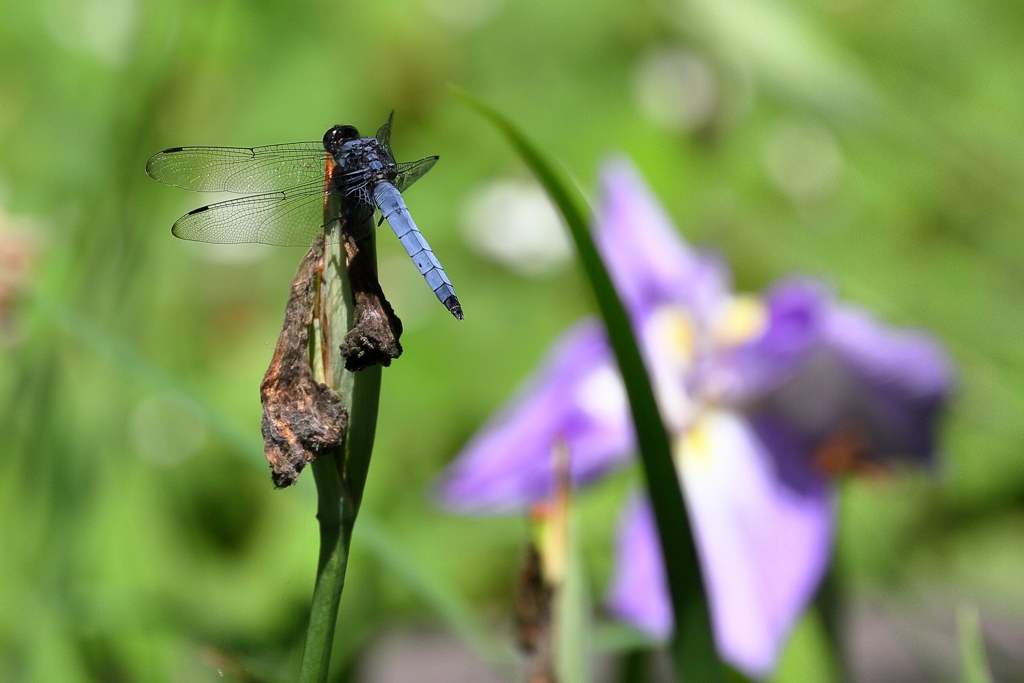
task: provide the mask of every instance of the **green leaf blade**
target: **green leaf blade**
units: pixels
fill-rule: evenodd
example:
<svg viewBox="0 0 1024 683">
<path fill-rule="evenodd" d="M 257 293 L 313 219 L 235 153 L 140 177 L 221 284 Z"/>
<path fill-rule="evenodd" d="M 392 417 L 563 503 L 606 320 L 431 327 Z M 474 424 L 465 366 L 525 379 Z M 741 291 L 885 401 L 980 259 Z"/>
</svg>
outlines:
<svg viewBox="0 0 1024 683">
<path fill-rule="evenodd" d="M 993 679 L 989 668 L 979 623 L 979 616 L 977 608 L 973 606 L 962 606 L 958 611 L 957 617 L 961 655 L 962 683 L 992 683 Z"/>
<path fill-rule="evenodd" d="M 677 669 L 682 680 L 709 683 L 721 680 L 721 667 L 714 647 L 707 604 L 695 545 L 676 470 L 673 463 L 671 443 L 661 418 L 652 387 L 624 306 L 620 300 L 590 232 L 586 216 L 551 162 L 510 122 L 495 110 L 462 91 L 454 92 L 498 128 L 545 188 L 561 213 L 571 233 L 584 269 L 592 288 L 623 378 L 634 422 L 641 459 L 659 532 L 676 623 L 673 648 Z"/>
</svg>

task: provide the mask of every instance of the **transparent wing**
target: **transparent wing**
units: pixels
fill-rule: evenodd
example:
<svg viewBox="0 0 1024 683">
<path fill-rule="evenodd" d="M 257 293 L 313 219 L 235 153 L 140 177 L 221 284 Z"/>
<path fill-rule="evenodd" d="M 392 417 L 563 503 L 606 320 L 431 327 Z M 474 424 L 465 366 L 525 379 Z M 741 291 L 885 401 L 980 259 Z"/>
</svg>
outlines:
<svg viewBox="0 0 1024 683">
<path fill-rule="evenodd" d="M 379 128 L 375 135 L 376 139 L 380 144 L 382 146 L 390 152 L 390 133 L 394 114 L 394 110 L 392 110 L 386 123 Z"/>
<path fill-rule="evenodd" d="M 390 147 L 390 136 L 393 119 L 394 110 L 392 110 L 386 123 L 379 128 L 375 136 L 377 141 L 384 152 L 389 163 L 395 164 L 395 159 L 392 151 Z"/>
<path fill-rule="evenodd" d="M 323 202 L 325 195 L 322 179 L 289 190 L 239 198 L 199 208 L 179 218 L 172 227 L 172 234 L 182 239 L 210 243 L 258 243 L 281 246 L 308 246 L 312 240 L 323 228 Z"/>
<path fill-rule="evenodd" d="M 321 142 L 301 142 L 250 148 L 216 147 L 178 147 L 165 150 L 154 155 L 147 163 L 146 170 L 152 178 L 170 185 L 196 191 L 218 191 L 242 193 L 274 192 L 298 186 L 316 180 L 323 184 L 326 172 L 327 154 Z"/>
<path fill-rule="evenodd" d="M 412 162 L 400 163 L 396 164 L 397 172 L 396 178 L 394 183 L 400 192 L 403 192 L 433 167 L 439 157 L 437 156 L 431 156 Z"/>
</svg>

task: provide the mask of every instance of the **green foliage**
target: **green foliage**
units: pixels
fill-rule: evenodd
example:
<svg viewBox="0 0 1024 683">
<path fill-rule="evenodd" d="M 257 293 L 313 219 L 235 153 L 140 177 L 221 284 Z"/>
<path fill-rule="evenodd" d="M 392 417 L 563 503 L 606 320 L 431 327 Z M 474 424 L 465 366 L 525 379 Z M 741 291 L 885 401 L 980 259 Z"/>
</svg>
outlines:
<svg viewBox="0 0 1024 683">
<path fill-rule="evenodd" d="M 816 610 L 810 610 L 796 626 L 779 664 L 778 669 L 772 679 L 772 683 L 832 683 L 843 680 L 837 671 L 833 653 L 820 616 Z"/>
<path fill-rule="evenodd" d="M 578 511 L 572 510 L 568 513 L 566 540 L 564 578 L 555 595 L 555 603 L 552 607 L 553 619 L 553 640 L 557 649 L 555 659 L 555 675 L 557 680 L 563 683 L 588 683 L 592 680 L 593 632 L 593 607 L 590 596 L 587 575 L 582 556 L 578 536 Z"/>
<path fill-rule="evenodd" d="M 979 622 L 979 615 L 976 607 L 961 606 L 958 612 L 958 620 L 962 674 L 961 683 L 992 683 L 992 676 L 990 672 L 986 655 Z"/>
<path fill-rule="evenodd" d="M 373 130 L 396 108 L 393 145 L 401 161 L 439 153 L 442 161 L 408 193 L 407 202 L 463 299 L 467 320 L 459 325 L 434 301 L 390 234 L 379 239 L 384 287 L 407 326 L 404 356 L 385 371 L 378 438 L 341 607 L 333 669 L 340 671 L 379 633 L 399 623 L 447 624 L 418 582 L 454 599 L 464 632 L 475 618 L 490 626 L 507 616 L 514 568 L 524 534 L 521 519 L 462 519 L 436 511 L 429 496 L 431 478 L 512 392 L 557 334 L 593 306 L 587 283 L 570 267 L 539 278 L 524 277 L 472 249 L 459 230 L 466 200 L 491 178 L 527 176 L 519 159 L 444 88 L 451 81 L 479 95 L 532 133 L 538 145 L 591 188 L 596 165 L 608 152 L 623 151 L 635 160 L 690 241 L 718 249 L 733 267 L 739 290 L 755 290 L 792 271 L 827 276 L 844 299 L 872 307 L 889 322 L 932 328 L 950 346 L 961 369 L 959 398 L 950 413 L 935 474 L 849 482 L 841 493 L 837 554 L 846 590 L 899 610 L 909 628 L 954 642 L 926 609 L 952 610 L 950 595 L 998 608 L 1009 624 L 1024 623 L 1023 545 L 1024 321 L 1020 313 L 1024 267 L 1024 128 L 1022 7 L 998 0 L 628 2 L 624 0 L 505 0 L 475 26 L 439 15 L 440 0 L 365 3 L 160 0 L 6 0 L 0 6 L 0 283 L 21 282 L 15 304 L 0 304 L 0 680 L 16 682 L 221 682 L 217 663 L 229 652 L 271 677 L 294 681 L 312 587 L 317 545 L 312 481 L 306 476 L 295 491 L 273 492 L 259 444 L 258 384 L 267 365 L 300 249 L 207 248 L 172 239 L 169 227 L 184 211 L 217 200 L 156 185 L 142 171 L 147 157 L 161 148 L 189 144 L 250 145 L 318 138 L 335 122 Z M 715 95 L 697 127 L 665 128 L 639 107 L 640 67 L 653 52 L 680 48 L 708 65 Z M 618 480 L 580 496 L 582 542 L 596 602 L 607 580 L 611 530 L 625 486 Z M 24 277 L 6 256 L 17 236 L 26 236 L 36 258 Z M 405 565 L 393 569 L 369 534 L 371 517 Z M 750 33 L 748 6 L 781 30 Z"/>
</svg>

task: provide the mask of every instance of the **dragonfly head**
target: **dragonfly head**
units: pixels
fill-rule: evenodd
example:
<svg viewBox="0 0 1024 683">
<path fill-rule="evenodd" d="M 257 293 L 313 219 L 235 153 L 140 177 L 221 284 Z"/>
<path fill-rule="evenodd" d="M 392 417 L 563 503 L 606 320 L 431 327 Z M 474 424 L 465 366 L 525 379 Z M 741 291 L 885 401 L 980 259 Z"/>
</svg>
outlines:
<svg viewBox="0 0 1024 683">
<path fill-rule="evenodd" d="M 348 141 L 360 138 L 358 130 L 354 126 L 346 125 L 336 125 L 328 130 L 324 136 L 323 143 L 326 150 L 333 155 L 336 155 L 340 150 L 341 145 Z"/>
</svg>

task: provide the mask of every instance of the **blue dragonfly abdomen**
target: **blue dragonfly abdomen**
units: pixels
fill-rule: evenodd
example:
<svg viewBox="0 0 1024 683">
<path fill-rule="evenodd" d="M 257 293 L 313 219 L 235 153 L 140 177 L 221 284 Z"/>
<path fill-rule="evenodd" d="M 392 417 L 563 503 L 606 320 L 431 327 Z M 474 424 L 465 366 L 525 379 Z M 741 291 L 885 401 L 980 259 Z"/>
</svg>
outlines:
<svg viewBox="0 0 1024 683">
<path fill-rule="evenodd" d="M 415 224 L 400 192 L 394 185 L 388 182 L 378 182 L 373 188 L 373 199 L 377 207 L 394 232 L 423 277 L 440 302 L 459 320 L 463 320 L 463 311 L 453 287 L 442 266 L 434 254 L 431 248 Z"/>
</svg>

